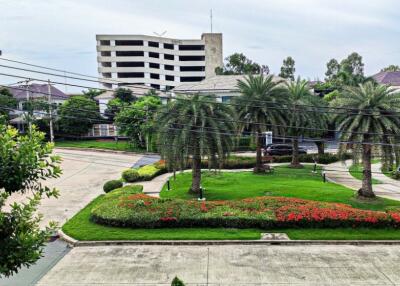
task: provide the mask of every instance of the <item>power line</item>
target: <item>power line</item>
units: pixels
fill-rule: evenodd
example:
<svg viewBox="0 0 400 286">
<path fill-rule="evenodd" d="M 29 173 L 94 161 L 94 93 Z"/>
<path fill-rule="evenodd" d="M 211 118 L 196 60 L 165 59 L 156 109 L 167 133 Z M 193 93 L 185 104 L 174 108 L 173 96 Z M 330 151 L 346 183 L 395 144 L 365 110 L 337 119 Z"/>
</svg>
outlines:
<svg viewBox="0 0 400 286">
<path fill-rule="evenodd" d="M 91 78 L 95 78 L 98 80 L 91 80 L 74 77 L 51 73 L 41 72 L 43 71 L 32 70 L 4 65 L 0 65 L 2 67 L 43 74 L 73 79 L 84 81 L 88 81 L 93 82 L 104 84 L 110 84 L 110 81 L 116 81 L 115 79 L 100 78 L 101 79 L 106 80 L 106 82 L 100 81 L 98 78 L 81 74 L 69 72 L 67 72 L 71 74 L 75 74 Z M 335 113 L 330 111 L 331 109 L 336 110 L 349 110 L 357 112 L 358 111 L 364 111 L 375 112 L 375 110 L 367 109 L 361 109 L 342 107 L 321 106 L 317 107 L 312 105 L 299 104 L 301 105 L 294 105 L 297 107 L 309 107 L 314 109 L 310 111 L 315 111 L 314 108 L 321 109 L 326 109 L 329 111 L 323 111 L 326 113 Z M 197 94 L 202 91 L 210 92 L 214 91 L 220 91 L 217 89 L 200 89 L 195 92 L 187 90 L 181 90 L 176 93 L 190 95 Z M 92 88 L 107 91 L 115 91 L 111 89 L 89 87 L 80 85 L 69 84 L 65 83 L 56 83 L 59 84 L 70 85 L 72 86 L 86 88 Z M 271 101 L 255 100 L 254 99 L 248 101 L 252 102 L 256 102 L 270 104 L 277 104 Z M 129 85 L 129 84 L 125 86 L 131 86 L 136 88 L 140 88 L 148 90 L 148 87 L 143 87 L 139 85 Z M 400 113 L 400 111 L 388 111 L 391 113 Z M 63 71 L 60 70 L 48 68 L 50 70 Z M 125 84 L 127 82 L 117 81 Z M 211 96 L 219 97 L 215 95 L 211 95 Z M 367 115 L 374 115 L 372 114 L 364 114 Z M 34 66 L 36 65 L 26 64 L 29 65 Z M 43 69 L 45 67 L 39 66 Z M 34 79 L 39 81 L 41 79 Z M 6 76 L 6 74 L 0 74 Z M 341 112 L 336 114 L 342 114 Z M 12 60 L 4 59 L 10 61 Z M 21 61 L 17 63 L 22 63 Z M 228 104 L 227 102 L 223 104 Z M 353 115 L 358 115 L 357 113 Z"/>
<path fill-rule="evenodd" d="M 390 136 L 394 136 L 394 134 L 386 133 L 362 132 L 343 131 L 335 129 L 331 129 L 323 128 L 312 127 L 294 126 L 281 124 L 263 123 L 257 123 L 259 122 L 251 123 L 246 122 L 248 121 L 239 120 L 235 119 L 229 120 L 224 119 L 223 122 L 233 122 L 246 124 L 253 125 L 259 125 L 269 127 L 276 127 L 289 128 L 307 130 L 314 131 L 337 132 L 353 134 L 367 135 Z M 125 109 L 132 110 L 136 110 L 145 111 L 147 110 L 136 107 L 126 106 L 117 107 L 118 111 L 127 110 Z M 49 95 L 49 93 L 35 91 L 33 90 L 28 90 L 38 94 Z M 75 110 L 83 111 L 87 111 L 92 112 L 92 110 L 89 110 L 80 108 Z M 13 87 L 14 89 L 26 91 L 26 88 L 21 88 Z M 220 120 L 219 118 L 210 116 L 206 116 L 206 118 L 210 118 Z M 103 103 L 99 103 L 99 105 L 103 105 L 108 106 L 107 104 Z M 107 116 L 107 113 L 101 113 L 99 114 Z M 157 111 L 162 113 L 167 114 L 167 112 Z M 4 85 L 0 85 L 2 87 L 8 87 Z M 68 99 L 69 97 L 63 97 Z M 109 122 L 111 121 L 106 121 Z"/>
</svg>

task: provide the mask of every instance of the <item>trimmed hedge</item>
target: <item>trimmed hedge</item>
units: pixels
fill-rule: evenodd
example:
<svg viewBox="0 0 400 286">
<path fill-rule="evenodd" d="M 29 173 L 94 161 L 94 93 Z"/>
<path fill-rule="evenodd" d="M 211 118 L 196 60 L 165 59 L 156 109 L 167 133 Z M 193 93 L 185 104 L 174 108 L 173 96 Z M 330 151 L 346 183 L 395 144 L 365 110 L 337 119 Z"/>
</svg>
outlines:
<svg viewBox="0 0 400 286">
<path fill-rule="evenodd" d="M 126 170 L 122 173 L 122 177 L 125 181 L 129 182 L 146 181 L 152 180 L 154 177 L 158 176 L 167 172 L 167 170 L 165 166 L 165 162 L 162 160 L 159 161 L 153 164 L 143 166 L 139 168 Z"/>
<path fill-rule="evenodd" d="M 314 154 L 303 154 L 299 155 L 300 162 L 307 163 L 314 163 L 316 158 L 317 163 L 322 164 L 328 164 L 337 162 L 341 160 L 345 160 L 350 159 L 352 158 L 350 154 L 345 154 L 343 158 L 340 158 L 337 154 L 326 153 L 322 155 Z M 292 156 L 274 156 L 273 158 L 273 162 L 280 163 L 287 163 L 291 162 L 292 158 Z"/>
<path fill-rule="evenodd" d="M 400 210 L 395 210 L 386 212 L 357 209 L 345 204 L 320 202 L 300 199 L 280 197 L 262 197 L 228 201 L 217 201 L 201 202 L 193 200 L 169 199 L 162 199 L 148 196 L 144 194 L 137 193 L 110 197 L 91 211 L 91 220 L 96 223 L 112 226 L 140 228 L 185 227 L 220 227 L 243 228 L 259 228 L 263 229 L 285 227 L 373 227 L 377 228 L 384 227 L 400 227 Z"/>
<path fill-rule="evenodd" d="M 127 182 L 135 182 L 139 180 L 140 176 L 137 170 L 133 169 L 130 169 L 123 171 L 122 176 L 123 180 Z"/>
<path fill-rule="evenodd" d="M 123 185 L 123 183 L 119 180 L 109 180 L 111 181 L 107 181 L 103 186 L 103 190 L 106 194 L 107 193 L 115 189 L 121 188 Z"/>
</svg>

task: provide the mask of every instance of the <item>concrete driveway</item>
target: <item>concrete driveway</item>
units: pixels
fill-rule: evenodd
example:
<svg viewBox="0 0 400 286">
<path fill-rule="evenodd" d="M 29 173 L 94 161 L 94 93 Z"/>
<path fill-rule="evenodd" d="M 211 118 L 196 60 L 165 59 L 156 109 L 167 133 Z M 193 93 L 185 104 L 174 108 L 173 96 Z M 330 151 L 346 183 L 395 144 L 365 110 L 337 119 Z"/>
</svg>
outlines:
<svg viewBox="0 0 400 286">
<path fill-rule="evenodd" d="M 105 182 L 112 179 L 119 179 L 123 170 L 131 167 L 144 156 L 140 155 L 128 154 L 121 154 L 106 152 L 72 150 L 56 149 L 55 152 L 61 156 L 63 160 L 61 166 L 63 173 L 60 178 L 48 180 L 46 183 L 49 187 L 55 187 L 59 189 L 60 195 L 59 199 L 51 198 L 47 198 L 43 199 L 38 211 L 43 214 L 42 226 L 47 225 L 49 221 L 55 221 L 62 225 L 66 220 L 70 218 L 97 196 L 103 192 L 102 187 Z M 9 201 L 21 201 L 26 197 L 22 195 L 14 195 Z"/>
<path fill-rule="evenodd" d="M 348 285 L 400 285 L 400 274 L 398 270 L 400 262 L 400 248 L 396 246 L 371 245 L 367 246 L 333 245 L 327 246 L 320 245 L 294 246 L 246 245 L 227 245 L 223 246 L 113 246 L 77 247 L 73 249 L 46 275 L 38 282 L 37 286 L 68 285 L 80 286 L 99 285 L 125 285 L 170 285 L 171 281 L 176 274 L 188 285 Z"/>
</svg>

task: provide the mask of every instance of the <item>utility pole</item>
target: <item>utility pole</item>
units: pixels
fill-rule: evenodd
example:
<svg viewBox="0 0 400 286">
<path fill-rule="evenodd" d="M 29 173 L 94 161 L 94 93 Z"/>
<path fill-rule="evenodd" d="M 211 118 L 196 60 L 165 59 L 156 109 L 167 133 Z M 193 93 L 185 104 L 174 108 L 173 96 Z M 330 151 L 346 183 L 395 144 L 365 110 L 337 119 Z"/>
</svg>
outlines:
<svg viewBox="0 0 400 286">
<path fill-rule="evenodd" d="M 26 92 L 26 100 L 27 102 L 26 107 L 28 112 L 28 116 L 27 116 L 29 132 L 31 132 L 32 126 L 31 118 L 32 112 L 31 108 L 33 107 L 30 104 L 29 86 L 29 80 L 28 78 L 25 82 Z"/>
<path fill-rule="evenodd" d="M 53 143 L 54 141 L 53 121 L 52 112 L 52 108 L 51 91 L 51 87 L 50 80 L 48 80 L 48 99 L 49 115 L 49 119 L 50 137 L 50 142 Z"/>
</svg>

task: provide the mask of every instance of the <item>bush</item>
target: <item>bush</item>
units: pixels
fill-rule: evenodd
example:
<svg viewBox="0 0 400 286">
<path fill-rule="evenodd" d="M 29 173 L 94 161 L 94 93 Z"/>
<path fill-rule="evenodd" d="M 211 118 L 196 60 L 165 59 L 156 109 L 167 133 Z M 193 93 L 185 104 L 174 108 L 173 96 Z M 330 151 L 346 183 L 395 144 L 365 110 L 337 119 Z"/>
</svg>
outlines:
<svg viewBox="0 0 400 286">
<path fill-rule="evenodd" d="M 165 172 L 165 169 L 161 169 L 157 168 L 153 163 L 152 165 L 148 165 L 141 167 L 138 169 L 138 173 L 140 177 L 140 179 L 146 181 L 151 180 L 155 177 Z"/>
<path fill-rule="evenodd" d="M 106 194 L 107 193 L 111 191 L 122 187 L 123 185 L 123 183 L 119 180 L 109 180 L 111 181 L 107 181 L 103 186 L 103 190 Z"/>
<path fill-rule="evenodd" d="M 135 169 L 129 169 L 124 171 L 123 170 L 122 176 L 123 180 L 127 182 L 135 182 L 139 180 L 140 178 L 140 176 L 137 170 Z"/>
<path fill-rule="evenodd" d="M 320 202 L 293 198 L 277 197 L 262 197 L 231 201 L 199 201 L 175 199 L 165 199 L 152 197 L 139 193 L 134 194 L 121 194 L 104 201 L 91 211 L 91 220 L 96 223 L 113 226 L 143 228 L 178 227 L 219 227 L 242 228 L 258 228 L 263 229 L 284 227 L 319 227 L 323 228 L 342 227 L 400 227 L 400 210 L 393 210 L 385 212 L 357 209 L 345 204 Z"/>
<path fill-rule="evenodd" d="M 299 155 L 300 162 L 307 163 L 314 163 L 316 159 L 318 164 L 328 164 L 337 162 L 341 160 L 342 160 L 338 155 L 329 153 L 326 153 L 322 155 L 314 154 L 303 154 Z M 287 156 L 274 156 L 273 158 L 273 162 L 280 163 L 287 163 L 291 162 L 293 156 L 289 155 Z M 351 159 L 351 155 L 349 154 L 345 154 L 343 160 Z"/>
<path fill-rule="evenodd" d="M 172 286 L 185 286 L 185 285 L 182 280 L 181 280 L 177 277 L 175 277 L 172 282 L 171 285 Z"/>
<path fill-rule="evenodd" d="M 398 171 L 393 171 L 391 174 L 391 178 L 395 179 L 396 180 L 400 180 L 400 172 Z"/>
</svg>

